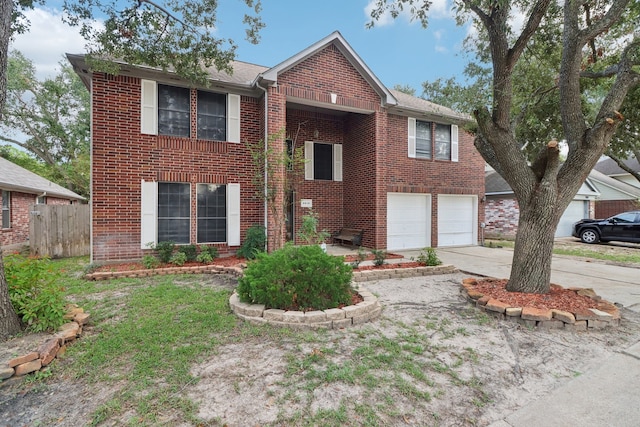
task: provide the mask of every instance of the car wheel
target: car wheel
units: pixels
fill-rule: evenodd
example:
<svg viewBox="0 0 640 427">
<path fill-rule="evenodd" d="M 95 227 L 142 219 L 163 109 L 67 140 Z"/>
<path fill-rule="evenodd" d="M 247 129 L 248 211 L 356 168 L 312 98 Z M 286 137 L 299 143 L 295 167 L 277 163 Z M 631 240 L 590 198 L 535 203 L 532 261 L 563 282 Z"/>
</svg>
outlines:
<svg viewBox="0 0 640 427">
<path fill-rule="evenodd" d="M 588 244 L 598 243 L 599 239 L 599 235 L 598 235 L 597 231 L 596 231 L 592 229 L 586 229 L 581 232 L 580 237 L 581 235 L 581 241 Z"/>
</svg>

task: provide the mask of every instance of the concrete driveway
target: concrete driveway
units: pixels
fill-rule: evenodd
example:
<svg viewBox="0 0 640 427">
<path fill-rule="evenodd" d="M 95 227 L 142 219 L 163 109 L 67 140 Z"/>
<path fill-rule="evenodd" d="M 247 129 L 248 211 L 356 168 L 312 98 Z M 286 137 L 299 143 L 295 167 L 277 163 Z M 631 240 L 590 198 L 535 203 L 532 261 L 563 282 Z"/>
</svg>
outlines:
<svg viewBox="0 0 640 427">
<path fill-rule="evenodd" d="M 617 266 L 594 261 L 585 261 L 565 256 L 553 255 L 551 281 L 564 287 L 577 287 L 592 288 L 603 298 L 611 302 L 620 304 L 633 311 L 640 312 L 640 268 L 636 268 Z M 458 269 L 471 275 L 479 275 L 500 278 L 509 278 L 513 254 L 513 248 L 491 248 L 480 246 L 451 248 L 438 248 L 437 253 L 443 263 L 455 265 Z M 418 250 L 414 253 L 402 253 L 407 257 L 420 255 Z"/>
</svg>

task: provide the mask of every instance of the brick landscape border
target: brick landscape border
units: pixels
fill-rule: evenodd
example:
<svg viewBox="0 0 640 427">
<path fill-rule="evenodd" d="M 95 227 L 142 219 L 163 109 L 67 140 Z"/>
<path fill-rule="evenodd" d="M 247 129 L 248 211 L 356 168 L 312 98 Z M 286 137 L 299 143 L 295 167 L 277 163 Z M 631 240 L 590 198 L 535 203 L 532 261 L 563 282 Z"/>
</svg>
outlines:
<svg viewBox="0 0 640 427">
<path fill-rule="evenodd" d="M 478 280 L 474 278 L 467 278 L 462 281 L 461 293 L 471 302 L 481 310 L 500 319 L 519 323 L 528 327 L 544 329 L 565 329 L 575 331 L 583 331 L 620 326 L 620 313 L 618 308 L 611 302 L 604 300 L 591 289 L 587 288 L 567 288 L 579 295 L 588 297 L 596 302 L 598 307 L 570 312 L 554 309 L 540 309 L 532 307 L 515 307 L 486 295 L 475 289 Z M 492 278 L 483 278 L 483 280 L 492 280 Z"/>
<path fill-rule="evenodd" d="M 38 349 L 24 355 L 16 357 L 7 361 L 6 365 L 0 366 L 0 379 L 3 383 L 7 380 L 13 377 L 18 377 L 41 370 L 50 364 L 55 358 L 63 355 L 66 351 L 67 345 L 74 341 L 82 335 L 83 326 L 88 322 L 90 315 L 81 308 L 74 304 L 67 307 L 67 312 L 63 318 L 69 322 L 62 325 L 57 332 L 43 342 Z"/>
</svg>

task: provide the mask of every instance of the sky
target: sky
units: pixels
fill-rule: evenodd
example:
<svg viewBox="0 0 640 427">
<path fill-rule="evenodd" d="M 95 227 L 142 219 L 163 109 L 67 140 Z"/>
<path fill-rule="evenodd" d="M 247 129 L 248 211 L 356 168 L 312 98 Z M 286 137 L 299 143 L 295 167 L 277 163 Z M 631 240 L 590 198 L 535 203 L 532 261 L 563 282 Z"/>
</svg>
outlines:
<svg viewBox="0 0 640 427">
<path fill-rule="evenodd" d="M 396 85 L 409 86 L 416 89 L 416 95 L 420 95 L 422 82 L 453 77 L 462 78 L 462 72 L 468 59 L 461 48 L 469 28 L 456 26 L 451 9 L 452 0 L 434 0 L 431 9 L 429 26 L 426 30 L 417 22 L 410 22 L 407 16 L 401 16 L 394 20 L 388 17 L 379 21 L 373 29 L 365 28 L 374 0 L 263 0 L 262 20 L 267 25 L 260 33 L 261 40 L 257 46 L 245 41 L 243 14 L 248 10 L 243 0 L 223 0 L 219 2 L 217 37 L 234 39 L 238 47 L 235 55 L 238 60 L 265 66 L 274 66 L 301 51 L 335 31 L 339 31 L 372 72 L 390 89 Z M 29 33 L 17 35 L 10 45 L 10 49 L 17 49 L 34 62 L 39 77 L 54 75 L 65 53 L 83 53 L 85 43 L 77 30 L 62 23 L 60 1 L 49 0 L 42 6 L 26 13 L 31 23 Z"/>
</svg>

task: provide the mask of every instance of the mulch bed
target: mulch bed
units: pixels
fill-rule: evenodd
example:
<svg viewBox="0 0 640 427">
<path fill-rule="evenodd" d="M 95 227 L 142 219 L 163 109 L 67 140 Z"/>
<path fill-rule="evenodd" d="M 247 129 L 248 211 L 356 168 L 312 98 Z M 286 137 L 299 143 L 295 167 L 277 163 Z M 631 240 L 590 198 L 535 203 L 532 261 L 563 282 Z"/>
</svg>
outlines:
<svg viewBox="0 0 640 427">
<path fill-rule="evenodd" d="M 146 270 L 145 266 L 139 262 L 130 262 L 128 263 L 124 263 L 108 264 L 98 267 L 91 272 L 97 273 L 98 272 L 116 272 L 129 271 Z M 190 267 L 210 265 L 229 267 L 244 263 L 248 260 L 244 258 L 235 256 L 227 256 L 214 259 L 211 263 L 187 262 L 181 267 Z M 168 264 L 161 264 L 156 268 L 178 267 L 174 264 L 166 263 Z"/>
<path fill-rule="evenodd" d="M 548 294 L 536 294 L 517 292 L 510 292 L 506 290 L 508 279 L 477 279 L 477 283 L 473 288 L 483 294 L 491 297 L 515 307 L 532 307 L 540 309 L 556 309 L 574 313 L 580 310 L 585 310 L 589 308 L 598 308 L 598 302 L 592 298 L 578 294 L 575 290 L 567 289 L 552 283 Z"/>
<path fill-rule="evenodd" d="M 376 270 L 394 269 L 401 268 L 410 268 L 423 267 L 426 265 L 413 261 L 415 262 L 391 263 L 386 263 L 379 266 L 372 265 L 368 266 L 360 266 L 353 271 Z"/>
<path fill-rule="evenodd" d="M 346 255 L 344 256 L 345 262 L 352 262 L 358 260 L 358 255 L 350 254 L 351 255 Z M 402 259 L 403 257 L 402 255 L 398 254 L 391 253 L 387 253 L 385 259 Z M 372 254 L 368 254 L 364 260 L 365 261 L 370 261 L 375 259 L 374 255 Z"/>
</svg>

